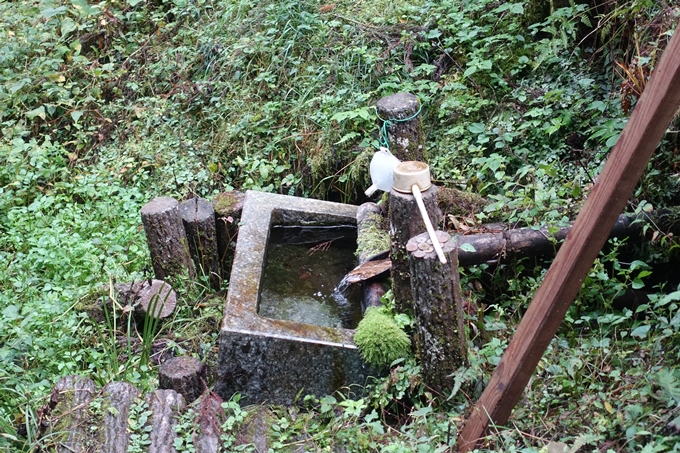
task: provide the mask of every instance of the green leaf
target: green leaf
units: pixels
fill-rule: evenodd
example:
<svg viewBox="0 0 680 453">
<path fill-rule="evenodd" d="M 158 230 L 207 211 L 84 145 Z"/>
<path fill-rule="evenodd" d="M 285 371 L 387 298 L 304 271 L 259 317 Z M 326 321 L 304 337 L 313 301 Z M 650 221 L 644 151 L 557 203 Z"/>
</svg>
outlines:
<svg viewBox="0 0 680 453">
<path fill-rule="evenodd" d="M 467 252 L 476 252 L 476 250 L 473 245 L 472 245 L 468 243 L 465 243 L 460 246 L 460 248 L 461 250 Z"/>
<path fill-rule="evenodd" d="M 633 271 L 639 268 L 644 269 L 650 267 L 643 261 L 639 260 L 635 260 L 631 262 L 630 266 L 630 270 Z"/>
<path fill-rule="evenodd" d="M 45 107 L 42 104 L 41 106 L 37 108 L 30 111 L 26 112 L 26 117 L 30 119 L 34 119 L 37 116 L 44 120 L 46 117 Z"/>
<path fill-rule="evenodd" d="M 19 318 L 18 308 L 14 305 L 8 305 L 2 312 L 3 317 L 5 318 L 4 321 L 11 321 L 15 320 Z"/>
<path fill-rule="evenodd" d="M 481 134 L 485 132 L 486 128 L 484 124 L 482 123 L 473 123 L 468 126 L 469 133 L 470 132 L 474 134 Z"/>
<path fill-rule="evenodd" d="M 77 123 L 84 113 L 84 112 L 80 110 L 76 110 L 71 112 L 71 116 L 74 122 Z"/>
<path fill-rule="evenodd" d="M 468 77 L 476 72 L 477 72 L 477 66 L 470 66 L 470 67 L 466 69 L 463 75 L 464 77 Z"/>
<path fill-rule="evenodd" d="M 618 133 L 614 135 L 613 135 L 607 139 L 606 143 L 604 144 L 608 147 L 613 147 L 617 142 L 620 134 Z"/>
<path fill-rule="evenodd" d="M 93 7 L 88 4 L 87 0 L 71 0 L 72 5 L 76 8 L 76 10 L 80 11 L 86 15 L 91 15 L 98 14 L 100 10 L 98 7 Z"/>
<path fill-rule="evenodd" d="M 606 105 L 603 101 L 597 100 L 595 101 L 594 101 L 585 109 L 586 111 L 595 110 L 602 112 L 606 109 Z"/>
<path fill-rule="evenodd" d="M 415 416 L 416 417 L 424 417 L 431 413 L 432 413 L 433 410 L 431 406 L 426 406 L 412 412 L 411 415 Z"/>
<path fill-rule="evenodd" d="M 440 30 L 439 29 L 435 29 L 430 31 L 427 33 L 427 39 L 434 39 L 439 38 L 442 34 Z"/>
<path fill-rule="evenodd" d="M 645 338 L 651 327 L 650 325 L 643 325 L 638 327 L 631 332 L 631 336 L 641 338 Z"/>
<path fill-rule="evenodd" d="M 49 18 L 66 13 L 68 10 L 68 8 L 64 6 L 59 6 L 61 7 L 53 8 L 47 8 L 41 11 L 41 13 L 44 17 L 49 19 Z"/>
</svg>

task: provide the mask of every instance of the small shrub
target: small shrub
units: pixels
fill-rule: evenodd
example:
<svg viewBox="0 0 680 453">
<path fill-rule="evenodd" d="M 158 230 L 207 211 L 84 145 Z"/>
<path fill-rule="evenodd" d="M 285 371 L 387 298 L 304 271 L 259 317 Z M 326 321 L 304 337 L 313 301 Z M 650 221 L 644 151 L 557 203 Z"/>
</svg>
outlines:
<svg viewBox="0 0 680 453">
<path fill-rule="evenodd" d="M 409 338 L 406 334 L 395 322 L 392 317 L 385 313 L 381 308 L 369 307 L 366 311 L 364 317 L 360 323 L 354 336 L 354 340 L 359 349 L 362 356 L 366 361 L 379 367 L 388 366 L 395 360 L 409 356 L 411 343 Z"/>
</svg>

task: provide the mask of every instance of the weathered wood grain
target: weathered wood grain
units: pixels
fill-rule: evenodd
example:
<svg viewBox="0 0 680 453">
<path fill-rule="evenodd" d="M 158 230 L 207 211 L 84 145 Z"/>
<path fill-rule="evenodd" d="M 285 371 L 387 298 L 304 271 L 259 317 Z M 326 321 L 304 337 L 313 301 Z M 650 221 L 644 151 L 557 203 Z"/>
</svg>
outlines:
<svg viewBox="0 0 680 453">
<path fill-rule="evenodd" d="M 601 249 L 667 127 L 680 106 L 680 34 L 676 33 L 666 49 L 635 109 L 610 155 L 598 180 L 522 320 L 515 334 L 459 437 L 458 448 L 461 452 L 471 451 L 486 433 L 491 422 L 497 425 L 505 424 L 549 343 L 552 339 L 580 288 L 584 279 Z"/>
</svg>

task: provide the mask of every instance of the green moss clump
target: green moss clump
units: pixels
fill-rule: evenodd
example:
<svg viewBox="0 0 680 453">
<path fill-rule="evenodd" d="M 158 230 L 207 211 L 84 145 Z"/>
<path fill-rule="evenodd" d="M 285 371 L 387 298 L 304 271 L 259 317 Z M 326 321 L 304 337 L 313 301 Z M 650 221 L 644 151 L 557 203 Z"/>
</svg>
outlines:
<svg viewBox="0 0 680 453">
<path fill-rule="evenodd" d="M 355 253 L 357 256 L 367 258 L 389 249 L 391 243 L 389 233 L 386 229 L 381 228 L 383 222 L 382 218 L 379 214 L 369 213 L 363 227 L 360 228 L 357 238 L 357 249 Z"/>
<path fill-rule="evenodd" d="M 409 356 L 411 351 L 411 345 L 410 338 L 395 322 L 392 317 L 385 313 L 382 308 L 374 307 L 368 307 L 354 334 L 354 341 L 365 361 L 378 367 L 388 366 L 395 360 Z"/>
</svg>

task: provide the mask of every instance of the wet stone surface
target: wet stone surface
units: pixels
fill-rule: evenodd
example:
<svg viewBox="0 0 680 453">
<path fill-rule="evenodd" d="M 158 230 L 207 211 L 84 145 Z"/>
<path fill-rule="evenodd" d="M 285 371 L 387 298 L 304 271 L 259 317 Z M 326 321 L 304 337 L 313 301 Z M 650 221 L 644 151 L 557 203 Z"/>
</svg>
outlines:
<svg viewBox="0 0 680 453">
<path fill-rule="evenodd" d="M 322 396 L 353 384 L 365 384 L 367 377 L 375 374 L 361 359 L 358 351 L 352 340 L 353 330 L 265 317 L 258 314 L 258 305 L 264 268 L 264 262 L 272 225 L 295 225 L 303 227 L 356 224 L 357 206 L 250 191 L 245 200 L 220 337 L 216 390 L 224 400 L 228 400 L 235 393 L 240 393 L 244 404 L 272 403 L 289 405 L 309 394 Z"/>
</svg>

